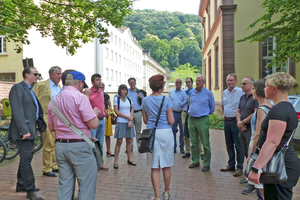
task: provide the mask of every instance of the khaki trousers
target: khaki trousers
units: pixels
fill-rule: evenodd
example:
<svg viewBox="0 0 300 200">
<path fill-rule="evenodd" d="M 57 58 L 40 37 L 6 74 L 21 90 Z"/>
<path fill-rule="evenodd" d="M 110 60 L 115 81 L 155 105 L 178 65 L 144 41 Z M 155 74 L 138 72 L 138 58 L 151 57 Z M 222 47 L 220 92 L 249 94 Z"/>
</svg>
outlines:
<svg viewBox="0 0 300 200">
<path fill-rule="evenodd" d="M 47 173 L 54 170 L 58 169 L 57 162 L 56 164 L 55 147 L 55 132 L 52 132 L 47 128 L 45 132 L 42 133 L 43 147 L 43 173 Z M 46 120 L 48 119 L 44 115 L 44 119 L 47 124 L 48 124 Z"/>
</svg>

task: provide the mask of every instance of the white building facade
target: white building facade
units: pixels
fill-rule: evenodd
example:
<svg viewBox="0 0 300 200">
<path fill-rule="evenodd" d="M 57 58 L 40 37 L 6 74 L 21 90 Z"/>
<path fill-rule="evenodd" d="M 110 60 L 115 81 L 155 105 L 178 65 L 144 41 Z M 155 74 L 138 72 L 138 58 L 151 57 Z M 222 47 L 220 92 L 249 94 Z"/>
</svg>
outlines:
<svg viewBox="0 0 300 200">
<path fill-rule="evenodd" d="M 127 81 L 130 77 L 134 77 L 137 83 L 136 87 L 146 89 L 148 84 L 149 77 L 158 73 L 166 75 L 165 70 L 154 60 L 150 57 L 150 53 L 146 55 L 143 53 L 143 49 L 138 43 L 135 37 L 133 37 L 129 28 L 121 29 L 101 23 L 108 30 L 109 36 L 109 44 L 100 44 L 96 37 L 92 43 L 82 44 L 82 48 L 77 49 L 77 53 L 72 56 L 67 52 L 67 48 L 63 48 L 56 46 L 51 38 L 42 38 L 36 30 L 30 30 L 29 35 L 30 45 L 23 45 L 23 58 L 33 58 L 34 65 L 42 75 L 44 80 L 49 79 L 48 70 L 53 66 L 60 66 L 62 70 L 71 69 L 77 70 L 85 74 L 86 78 L 86 82 L 91 88 L 91 76 L 95 73 L 101 74 L 103 83 L 105 83 L 105 88 L 106 92 L 117 92 L 119 85 L 124 84 L 128 85 Z"/>
</svg>

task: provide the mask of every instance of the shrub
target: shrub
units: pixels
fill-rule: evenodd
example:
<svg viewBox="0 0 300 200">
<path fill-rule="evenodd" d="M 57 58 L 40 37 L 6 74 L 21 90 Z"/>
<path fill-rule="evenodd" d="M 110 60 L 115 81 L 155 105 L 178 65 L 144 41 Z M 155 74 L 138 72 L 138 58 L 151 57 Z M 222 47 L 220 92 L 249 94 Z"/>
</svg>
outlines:
<svg viewBox="0 0 300 200">
<path fill-rule="evenodd" d="M 218 109 L 217 112 L 217 114 L 213 114 L 209 115 L 210 123 L 210 129 L 214 129 L 223 130 L 224 128 L 224 122 L 222 118 L 222 113 L 220 109 Z"/>
</svg>

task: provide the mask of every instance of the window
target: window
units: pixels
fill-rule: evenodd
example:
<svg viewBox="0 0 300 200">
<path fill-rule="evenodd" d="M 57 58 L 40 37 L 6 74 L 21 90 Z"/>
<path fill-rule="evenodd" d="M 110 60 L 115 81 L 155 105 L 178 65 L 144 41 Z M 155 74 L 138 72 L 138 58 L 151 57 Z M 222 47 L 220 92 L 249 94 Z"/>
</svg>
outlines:
<svg viewBox="0 0 300 200">
<path fill-rule="evenodd" d="M 121 84 L 121 72 L 119 72 L 119 81 Z"/>
<path fill-rule="evenodd" d="M 0 81 L 11 82 L 15 82 L 16 81 L 15 77 L 15 73 L 0 73 Z"/>
<path fill-rule="evenodd" d="M 214 86 L 215 88 L 213 89 L 219 89 L 219 47 L 218 49 L 219 42 L 219 38 L 217 38 L 214 44 L 215 52 L 215 71 Z"/>
<path fill-rule="evenodd" d="M 124 41 L 124 51 L 126 51 L 126 43 Z"/>
<path fill-rule="evenodd" d="M 121 55 L 119 55 L 119 63 L 121 66 Z"/>
<path fill-rule="evenodd" d="M 119 48 L 121 48 L 121 38 L 119 38 Z"/>
<path fill-rule="evenodd" d="M 115 45 L 117 45 L 117 36 L 115 36 Z"/>
<path fill-rule="evenodd" d="M 207 85 L 207 89 L 211 90 L 212 79 L 211 74 L 211 50 L 208 54 L 208 64 L 207 79 L 206 81 Z"/>
<path fill-rule="evenodd" d="M 119 72 L 115 71 L 115 81 L 118 81 L 118 73 Z"/>
<path fill-rule="evenodd" d="M 130 67 L 129 64 L 129 60 L 127 58 L 127 67 L 129 68 Z"/>
<path fill-rule="evenodd" d="M 111 68 L 111 81 L 113 81 L 113 70 Z"/>
<path fill-rule="evenodd" d="M 106 68 L 106 80 L 109 80 L 109 70 L 110 69 Z"/>
<path fill-rule="evenodd" d="M 132 69 L 132 62 L 130 60 L 130 69 Z"/>
<path fill-rule="evenodd" d="M 115 53 L 115 61 L 117 64 L 117 53 Z"/>
<path fill-rule="evenodd" d="M 109 50 L 110 49 L 106 48 L 106 58 L 109 59 Z"/>
<path fill-rule="evenodd" d="M 124 56 L 124 66 L 126 66 L 126 58 Z"/>
<path fill-rule="evenodd" d="M 126 82 L 126 74 L 124 72 L 124 82 Z"/>
<path fill-rule="evenodd" d="M 129 45 L 127 43 L 127 54 L 129 51 Z"/>
<path fill-rule="evenodd" d="M 206 10 L 208 17 L 207 15 L 208 20 L 207 18 L 208 22 L 208 34 L 210 31 L 210 13 L 211 15 L 210 6 L 210 1 L 208 1 L 207 4 Z"/>
<path fill-rule="evenodd" d="M 287 59 L 286 65 L 276 69 L 274 66 L 265 67 L 271 62 L 271 61 L 273 57 L 274 56 L 272 52 L 269 52 L 274 49 L 276 44 L 275 43 L 275 39 L 274 41 L 273 37 L 269 37 L 269 38 L 263 41 L 262 42 L 262 77 L 265 77 L 273 73 L 278 72 L 284 72 L 289 73 L 289 60 Z"/>
<path fill-rule="evenodd" d="M 113 32 L 111 32 L 110 35 L 110 39 L 111 41 L 109 42 L 113 43 Z"/>
<path fill-rule="evenodd" d="M 5 36 L 0 36 L 0 54 L 5 54 L 7 51 L 6 43 Z"/>
<path fill-rule="evenodd" d="M 111 49 L 111 59 L 113 62 L 113 51 Z"/>
<path fill-rule="evenodd" d="M 217 17 L 218 7 L 218 0 L 215 0 L 215 21 Z"/>
</svg>

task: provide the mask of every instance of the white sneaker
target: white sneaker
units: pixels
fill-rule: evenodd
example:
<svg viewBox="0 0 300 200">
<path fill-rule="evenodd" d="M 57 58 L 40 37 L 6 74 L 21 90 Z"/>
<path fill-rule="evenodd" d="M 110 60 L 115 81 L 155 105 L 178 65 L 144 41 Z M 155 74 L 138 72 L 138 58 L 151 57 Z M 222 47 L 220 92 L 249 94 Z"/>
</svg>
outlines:
<svg viewBox="0 0 300 200">
<path fill-rule="evenodd" d="M 164 200 L 169 200 L 170 194 L 170 192 L 169 191 L 165 191 L 163 192 Z"/>
</svg>

